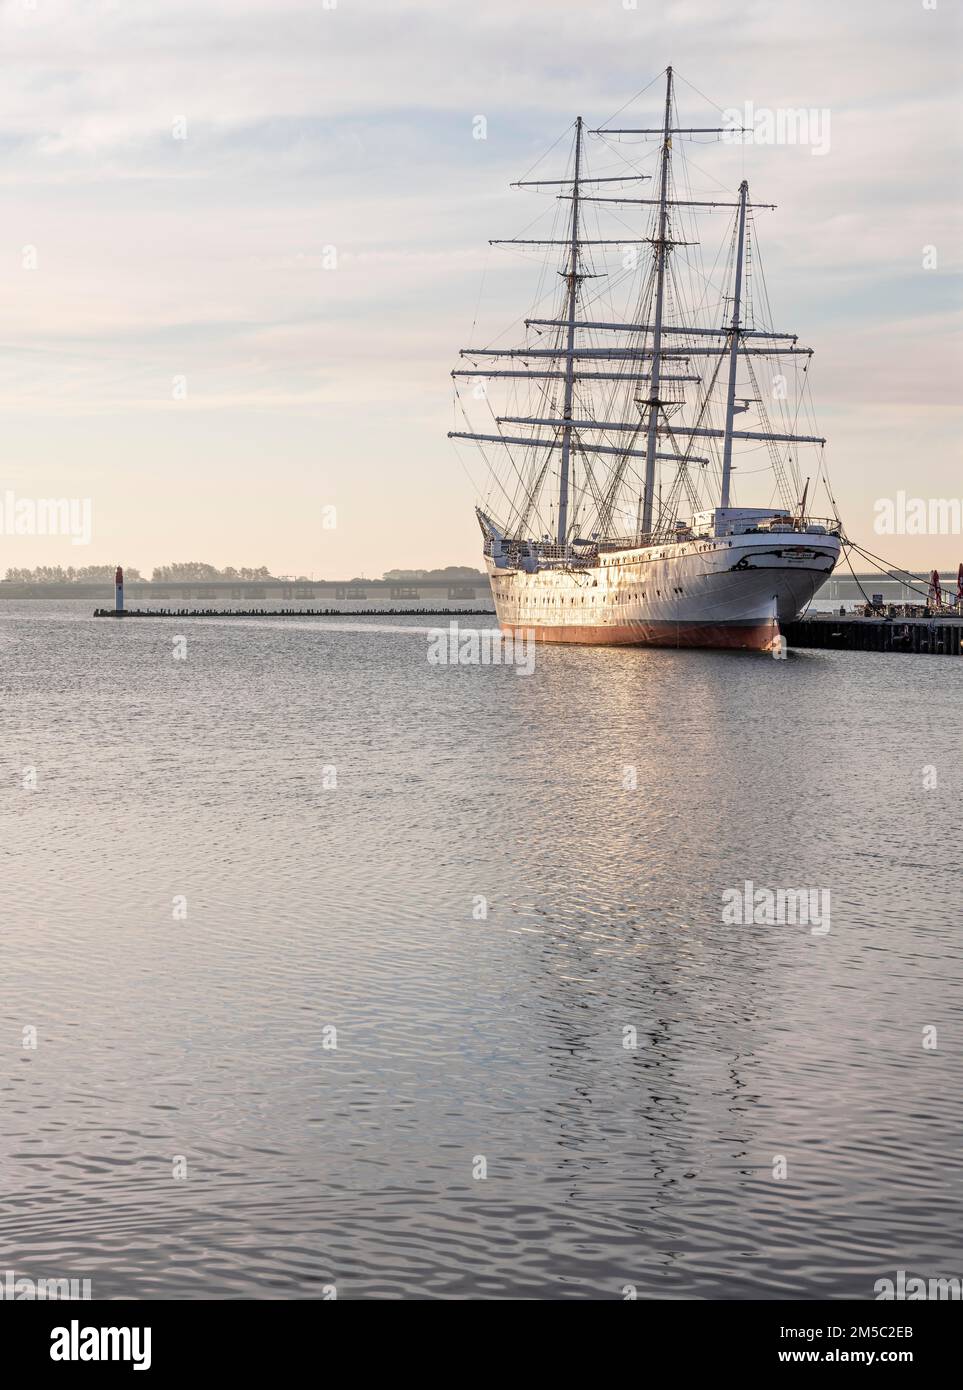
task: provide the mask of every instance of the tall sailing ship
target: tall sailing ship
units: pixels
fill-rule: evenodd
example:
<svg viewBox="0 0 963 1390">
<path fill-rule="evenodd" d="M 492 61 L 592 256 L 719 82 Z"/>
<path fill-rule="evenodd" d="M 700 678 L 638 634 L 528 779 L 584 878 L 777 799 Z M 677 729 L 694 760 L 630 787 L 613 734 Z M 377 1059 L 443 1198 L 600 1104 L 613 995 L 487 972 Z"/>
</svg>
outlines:
<svg viewBox="0 0 963 1390">
<path fill-rule="evenodd" d="M 465 366 L 453 372 L 456 402 L 467 427 L 448 436 L 481 446 L 489 466 L 488 495 L 476 509 L 497 616 L 502 629 L 553 642 L 771 649 L 779 639 L 779 623 L 795 619 L 835 568 L 842 544 L 839 520 L 810 516 L 806 500 L 825 477 L 822 436 L 799 431 L 811 418 L 807 373 L 812 353 L 794 333 L 773 331 L 755 231 L 755 212 L 771 206 L 752 202 L 744 179 L 733 197 L 693 198 L 686 175 L 684 140 L 741 136 L 740 127 L 680 126 L 671 67 L 666 70 L 663 116 L 659 127 L 586 129 L 578 117 L 564 178 L 523 180 L 514 186 L 548 192 L 557 210 L 553 236 L 490 243 L 546 252 L 559 278 L 544 275 L 521 343 L 463 348 Z M 728 231 L 713 270 L 705 271 L 699 250 L 697 218 L 727 208 Z M 608 159 L 601 174 L 587 172 L 588 135 Z M 648 143 L 652 173 L 625 156 Z M 743 505 L 743 476 L 763 505 Z M 817 453 L 804 484 L 800 450 Z M 471 407 L 485 412 L 480 429 L 471 419 Z M 601 218 L 618 218 L 614 236 Z"/>
</svg>

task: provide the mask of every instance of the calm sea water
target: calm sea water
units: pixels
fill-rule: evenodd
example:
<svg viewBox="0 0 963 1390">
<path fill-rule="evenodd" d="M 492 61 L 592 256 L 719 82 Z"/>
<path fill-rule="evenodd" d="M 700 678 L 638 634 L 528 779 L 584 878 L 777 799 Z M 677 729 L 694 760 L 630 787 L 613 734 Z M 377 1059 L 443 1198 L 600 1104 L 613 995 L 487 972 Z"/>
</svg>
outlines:
<svg viewBox="0 0 963 1390">
<path fill-rule="evenodd" d="M 787 661 L 729 653 L 542 648 L 529 678 L 504 668 L 429 666 L 423 620 L 91 621 L 89 603 L 0 606 L 3 919 L 0 934 L 0 1268 L 35 1277 L 90 1277 L 94 1297 L 310 1297 L 335 1284 L 340 1298 L 620 1298 L 629 1284 L 643 1297 L 869 1298 L 884 1275 L 963 1275 L 963 1015 L 959 823 L 963 662 L 857 653 L 797 652 Z M 723 894 L 745 884 L 830 890 L 830 930 L 724 922 Z"/>
</svg>

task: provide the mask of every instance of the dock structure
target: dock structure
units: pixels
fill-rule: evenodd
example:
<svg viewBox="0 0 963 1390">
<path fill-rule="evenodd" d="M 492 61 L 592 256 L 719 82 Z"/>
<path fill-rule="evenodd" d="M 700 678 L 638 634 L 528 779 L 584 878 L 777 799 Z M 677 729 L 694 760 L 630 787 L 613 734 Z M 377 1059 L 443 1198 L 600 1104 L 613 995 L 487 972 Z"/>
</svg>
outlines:
<svg viewBox="0 0 963 1390">
<path fill-rule="evenodd" d="M 819 613 L 780 626 L 788 647 L 940 655 L 963 655 L 963 617 L 936 615 L 929 617 L 868 617 L 856 614 L 834 615 Z M 396 617 L 449 618 L 482 617 L 494 620 L 496 616 L 493 608 L 423 608 L 407 606 L 375 609 L 241 608 L 223 609 L 197 608 L 95 609 L 93 616 L 99 618 L 209 619 L 214 618 L 359 618 Z"/>
<path fill-rule="evenodd" d="M 927 617 L 868 617 L 853 614 L 837 615 L 818 613 L 784 625 L 781 629 L 789 647 L 956 656 L 963 655 L 963 617 L 937 614 Z"/>
</svg>

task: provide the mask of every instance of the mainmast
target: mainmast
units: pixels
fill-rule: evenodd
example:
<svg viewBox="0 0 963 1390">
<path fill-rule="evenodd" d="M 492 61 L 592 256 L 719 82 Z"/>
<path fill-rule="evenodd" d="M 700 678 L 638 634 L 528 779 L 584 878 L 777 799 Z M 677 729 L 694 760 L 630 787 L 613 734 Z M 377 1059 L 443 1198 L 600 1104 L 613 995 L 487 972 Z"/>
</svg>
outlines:
<svg viewBox="0 0 963 1390">
<path fill-rule="evenodd" d="M 733 308 L 730 327 L 729 366 L 723 448 L 721 507 L 728 508 L 730 504 L 731 463 L 740 335 L 741 296 L 748 183 L 744 179 L 740 186 Z"/>
<path fill-rule="evenodd" d="M 579 254 L 579 187 L 583 117 L 579 116 L 576 121 L 573 194 L 572 201 L 570 265 L 568 272 L 568 304 L 567 349 L 563 406 L 562 446 L 559 479 L 559 496 L 557 526 L 557 539 L 559 546 L 565 546 L 567 537 L 570 463 L 572 427 L 571 423 L 575 372 L 575 339 Z"/>
<path fill-rule="evenodd" d="M 662 141 L 658 227 L 656 246 L 656 290 L 652 344 L 653 353 L 650 379 L 649 410 L 641 524 L 642 535 L 651 533 L 655 476 L 658 421 L 660 398 L 662 326 L 666 261 L 667 195 L 671 145 L 672 65 L 666 69 L 666 93 Z"/>
</svg>

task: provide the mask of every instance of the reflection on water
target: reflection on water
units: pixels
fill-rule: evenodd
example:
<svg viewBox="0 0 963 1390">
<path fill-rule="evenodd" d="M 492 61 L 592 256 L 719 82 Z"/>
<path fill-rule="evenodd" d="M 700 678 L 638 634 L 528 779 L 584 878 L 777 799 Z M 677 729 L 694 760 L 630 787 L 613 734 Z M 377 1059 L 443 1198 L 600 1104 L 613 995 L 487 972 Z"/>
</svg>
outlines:
<svg viewBox="0 0 963 1390">
<path fill-rule="evenodd" d="M 542 648 L 530 679 L 502 667 L 430 667 L 422 621 L 378 624 L 285 620 L 90 622 L 88 606 L 26 604 L 0 609 L 4 896 L 0 985 L 0 1269 L 92 1278 L 94 1297 L 313 1296 L 335 1283 L 340 1297 L 621 1297 L 627 1284 L 646 1297 L 872 1297 L 874 1280 L 902 1268 L 933 1276 L 963 1273 L 960 1234 L 961 870 L 937 827 L 955 823 L 963 700 L 956 663 L 858 653 L 794 652 L 786 663 L 748 654 Z M 759 886 L 831 890 L 832 931 L 819 937 L 804 926 L 724 925 L 722 893 L 749 880 Z M 174 635 L 187 636 L 187 660 L 172 659 Z"/>
</svg>

